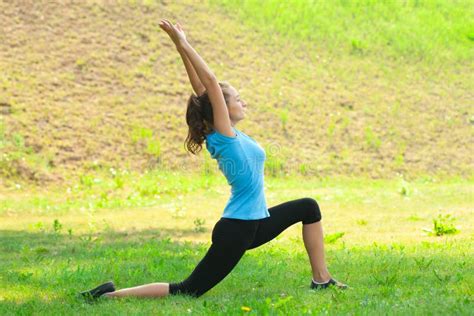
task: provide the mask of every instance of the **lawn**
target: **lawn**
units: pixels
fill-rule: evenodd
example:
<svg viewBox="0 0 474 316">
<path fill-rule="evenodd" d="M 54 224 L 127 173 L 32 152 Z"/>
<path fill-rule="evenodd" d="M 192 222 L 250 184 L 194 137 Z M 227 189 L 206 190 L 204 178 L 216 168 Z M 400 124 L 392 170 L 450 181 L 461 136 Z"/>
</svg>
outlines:
<svg viewBox="0 0 474 316">
<path fill-rule="evenodd" d="M 472 147 L 474 73 L 472 67 L 474 38 L 472 0 L 346 1 L 123 0 L 119 1 L 34 1 L 0 2 L 0 39 L 0 311 L 0 315 L 118 315 L 239 315 L 248 314 L 271 315 L 473 315 L 474 253 L 474 187 Z M 77 297 L 78 292 L 112 279 L 118 289 L 147 283 L 180 281 L 188 276 L 210 247 L 212 229 L 221 216 L 230 193 L 230 187 L 205 149 L 197 156 L 190 156 L 182 147 L 188 131 L 185 118 L 186 103 L 192 91 L 182 62 L 169 37 L 157 27 L 160 17 L 182 24 L 190 42 L 221 81 L 229 81 L 248 103 L 249 116 L 237 127 L 260 143 L 266 150 L 265 189 L 268 207 L 294 199 L 313 197 L 321 207 L 327 264 L 333 277 L 351 286 L 350 290 L 310 290 L 311 269 L 302 239 L 301 223 L 295 224 L 266 245 L 248 251 L 232 272 L 220 283 L 198 299 L 182 296 L 146 299 L 101 300 L 92 305 Z"/>
<path fill-rule="evenodd" d="M 212 227 L 219 218 L 228 196 L 228 187 L 221 176 L 210 174 L 189 175 L 156 171 L 142 176 L 115 170 L 114 176 L 103 174 L 88 175 L 91 181 L 83 180 L 64 189 L 51 187 L 48 192 L 19 187 L 14 190 L 2 191 L 0 215 L 1 243 L 0 313 L 6 315 L 15 313 L 24 314 L 188 314 L 240 315 L 245 314 L 390 314 L 472 314 L 473 254 L 472 181 L 459 178 L 439 179 L 427 177 L 409 181 L 403 179 L 383 180 L 340 178 L 309 179 L 294 177 L 266 178 L 266 192 L 269 206 L 308 195 L 317 200 L 322 210 L 328 266 L 334 277 L 353 287 L 345 291 L 333 289 L 322 291 L 310 290 L 311 270 L 301 237 L 301 223 L 295 224 L 269 243 L 247 252 L 233 271 L 222 282 L 198 299 L 180 296 L 151 299 L 128 298 L 89 304 L 76 297 L 75 293 L 111 279 L 120 288 L 153 282 L 179 282 L 190 273 L 209 247 Z M 448 234 L 450 227 L 458 230 L 455 234 Z M 440 219 L 435 235 L 434 221 Z"/>
</svg>

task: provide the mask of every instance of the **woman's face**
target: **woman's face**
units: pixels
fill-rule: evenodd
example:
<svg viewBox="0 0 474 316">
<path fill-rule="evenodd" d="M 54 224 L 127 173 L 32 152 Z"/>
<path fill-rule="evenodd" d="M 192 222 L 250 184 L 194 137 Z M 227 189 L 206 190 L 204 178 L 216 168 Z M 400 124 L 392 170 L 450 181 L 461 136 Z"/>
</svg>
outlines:
<svg viewBox="0 0 474 316">
<path fill-rule="evenodd" d="M 230 96 L 227 106 L 229 112 L 229 116 L 233 125 L 234 125 L 245 118 L 245 116 L 247 109 L 247 103 L 241 99 L 239 92 L 232 86 L 228 89 Z"/>
</svg>

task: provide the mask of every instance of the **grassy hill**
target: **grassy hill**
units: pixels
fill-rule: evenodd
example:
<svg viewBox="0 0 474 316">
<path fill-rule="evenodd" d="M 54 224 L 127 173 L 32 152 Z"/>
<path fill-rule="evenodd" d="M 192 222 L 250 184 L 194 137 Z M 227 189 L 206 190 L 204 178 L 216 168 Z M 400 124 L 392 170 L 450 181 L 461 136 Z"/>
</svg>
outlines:
<svg viewBox="0 0 474 316">
<path fill-rule="evenodd" d="M 339 174 L 389 178 L 400 173 L 408 177 L 426 174 L 440 176 L 451 175 L 472 176 L 473 81 L 472 54 L 472 13 L 464 9 L 473 2 L 463 1 L 440 8 L 432 5 L 440 2 L 420 2 L 419 8 L 406 9 L 392 23 L 381 26 L 384 17 L 369 10 L 357 10 L 357 18 L 349 26 L 347 18 L 354 8 L 335 5 L 333 9 L 319 10 L 320 25 L 332 25 L 324 32 L 318 32 L 306 17 L 300 25 L 295 15 L 287 20 L 262 18 L 263 14 L 277 16 L 270 0 L 265 8 L 252 1 L 238 11 L 227 1 L 163 1 L 81 2 L 64 4 L 41 1 L 23 1 L 14 3 L 0 2 L 0 110 L 0 186 L 26 181 L 40 184 L 57 183 L 95 171 L 123 168 L 139 172 L 156 168 L 219 171 L 206 151 L 195 158 L 184 150 L 186 101 L 192 91 L 179 55 L 165 33 L 159 29 L 158 22 L 162 16 L 182 24 L 191 43 L 221 80 L 227 80 L 237 88 L 249 105 L 248 117 L 236 126 L 253 137 L 267 149 L 267 175 L 294 174 L 327 176 Z M 384 46 L 382 31 L 398 27 L 403 31 L 393 38 L 392 49 Z M 433 25 L 424 31 L 414 31 L 426 21 L 431 21 Z M 434 38 L 442 28 L 444 40 L 428 41 L 426 37 Z M 400 13 L 395 7 L 384 8 L 380 3 L 377 10 Z M 442 12 L 432 19 L 420 18 L 431 12 Z M 295 12 L 308 11 L 306 6 L 293 6 Z M 421 48 L 413 52 L 411 43 L 419 43 Z M 282 17 L 289 8 L 276 8 Z M 345 35 L 339 31 L 344 28 L 352 30 Z M 410 39 L 400 40 L 404 34 L 410 34 Z M 367 20 L 380 27 L 371 28 Z"/>
</svg>

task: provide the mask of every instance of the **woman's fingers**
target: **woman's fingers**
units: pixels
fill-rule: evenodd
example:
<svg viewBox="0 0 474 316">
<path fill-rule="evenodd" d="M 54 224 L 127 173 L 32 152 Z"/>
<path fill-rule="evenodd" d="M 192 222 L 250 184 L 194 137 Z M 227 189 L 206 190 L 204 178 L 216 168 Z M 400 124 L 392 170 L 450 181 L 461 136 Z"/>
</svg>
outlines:
<svg viewBox="0 0 474 316">
<path fill-rule="evenodd" d="M 179 40 L 179 38 L 181 38 L 185 39 L 185 35 L 183 30 L 180 24 L 178 23 L 177 22 L 174 26 L 169 20 L 165 19 L 162 19 L 160 23 L 160 28 L 161 26 L 175 42 Z"/>
<path fill-rule="evenodd" d="M 167 24 L 168 26 L 172 26 L 172 24 L 169 20 L 165 19 L 164 20 Z"/>
<path fill-rule="evenodd" d="M 169 26 L 169 21 L 165 20 L 167 19 L 162 19 L 160 23 L 161 23 L 166 26 Z"/>
<path fill-rule="evenodd" d="M 159 23 L 161 23 L 160 26 L 164 30 L 168 33 L 170 33 L 172 31 L 172 27 L 170 25 L 166 20 L 163 20 Z"/>
<path fill-rule="evenodd" d="M 178 22 L 176 25 L 173 25 L 170 21 L 166 19 L 162 19 L 161 21 L 162 21 L 164 25 L 165 25 L 171 29 L 177 29 L 182 30 L 181 26 Z"/>
<path fill-rule="evenodd" d="M 164 23 L 159 25 L 161 29 L 162 29 L 166 32 L 168 33 L 169 31 L 169 27 L 165 24 Z"/>
</svg>

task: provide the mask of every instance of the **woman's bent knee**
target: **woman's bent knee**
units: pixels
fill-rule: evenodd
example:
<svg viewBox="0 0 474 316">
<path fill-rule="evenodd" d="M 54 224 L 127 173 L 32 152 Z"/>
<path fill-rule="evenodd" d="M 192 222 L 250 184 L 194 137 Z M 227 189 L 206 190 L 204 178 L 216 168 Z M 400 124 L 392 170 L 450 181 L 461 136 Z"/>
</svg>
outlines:
<svg viewBox="0 0 474 316">
<path fill-rule="evenodd" d="M 315 199 L 310 197 L 307 197 L 302 199 L 306 204 L 307 206 L 308 213 L 307 217 L 303 220 L 303 224 L 309 224 L 321 221 L 322 217 L 319 205 Z"/>
</svg>

